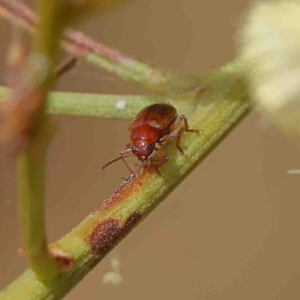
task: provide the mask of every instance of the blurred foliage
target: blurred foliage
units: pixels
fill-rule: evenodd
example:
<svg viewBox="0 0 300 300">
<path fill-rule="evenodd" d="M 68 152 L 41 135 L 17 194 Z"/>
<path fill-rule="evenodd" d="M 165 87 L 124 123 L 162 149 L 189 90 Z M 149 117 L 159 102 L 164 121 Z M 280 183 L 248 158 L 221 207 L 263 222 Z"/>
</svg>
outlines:
<svg viewBox="0 0 300 300">
<path fill-rule="evenodd" d="M 281 127 L 286 133 L 299 135 L 300 129 L 300 42 L 299 38 L 300 34 L 300 2 L 295 0 L 285 1 L 258 1 L 253 4 L 245 15 L 243 27 L 238 36 L 238 40 L 240 48 L 240 53 L 245 63 L 245 72 L 249 80 L 251 97 L 263 115 Z"/>
</svg>

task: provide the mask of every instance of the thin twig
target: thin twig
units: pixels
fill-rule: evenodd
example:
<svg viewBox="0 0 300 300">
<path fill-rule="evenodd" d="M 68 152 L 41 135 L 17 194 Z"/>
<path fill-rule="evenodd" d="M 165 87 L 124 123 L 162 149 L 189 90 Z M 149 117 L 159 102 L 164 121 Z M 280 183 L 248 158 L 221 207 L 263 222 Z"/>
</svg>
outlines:
<svg viewBox="0 0 300 300">
<path fill-rule="evenodd" d="M 67 30 L 64 35 L 63 44 L 66 49 L 73 55 L 86 57 L 87 61 L 95 65 L 97 65 L 108 71 L 116 74 L 124 79 L 129 80 L 149 89 L 162 93 L 183 93 L 201 89 L 201 82 L 199 78 L 195 76 L 186 76 L 172 72 L 161 70 L 140 62 L 92 39 L 84 34 L 80 32 L 72 30 Z M 15 0 L 0 0 L 0 14 L 14 22 L 18 22 L 23 27 L 31 32 L 37 31 L 38 18 L 27 6 Z"/>
<path fill-rule="evenodd" d="M 69 56 L 58 65 L 54 70 L 54 80 L 56 80 L 64 74 L 73 68 L 74 68 L 75 65 L 77 61 L 77 57 L 75 56 Z"/>
<path fill-rule="evenodd" d="M 188 102 L 186 97 L 178 96 L 169 97 L 157 96 L 122 95 L 107 95 L 83 93 L 63 92 L 51 92 L 47 102 L 46 112 L 56 115 L 69 115 L 86 117 L 109 118 L 129 120 L 132 120 L 141 109 L 148 105 L 156 103 L 168 103 L 176 107 L 179 112 L 188 116 L 194 111 L 197 103 L 195 99 L 190 99 Z M 8 89 L 0 86 L 0 103 L 7 100 Z"/>
<path fill-rule="evenodd" d="M 43 200 L 44 196 L 45 170 L 47 147 L 53 133 L 53 127 L 49 121 L 49 117 L 44 113 L 49 89 L 54 79 L 63 73 L 73 64 L 70 60 L 53 73 L 53 67 L 58 57 L 60 40 L 64 29 L 73 18 L 68 3 L 57 0 L 49 0 L 39 3 L 39 13 L 41 17 L 40 28 L 35 36 L 33 49 L 24 68 L 27 71 L 22 73 L 22 77 L 10 92 L 10 100 L 7 104 L 7 124 L 16 124 L 12 137 L 16 144 L 17 159 L 16 170 L 21 236 L 23 243 L 23 249 L 28 259 L 31 268 L 38 280 L 43 282 L 51 280 L 59 274 L 62 270 L 69 269 L 74 259 L 59 249 L 49 251 L 44 220 Z M 5 5 L 1 12 L 7 7 L 12 15 L 18 13 L 18 6 L 15 1 L 1 1 Z M 23 23 L 28 24 L 33 16 L 25 7 L 22 16 L 26 16 Z M 23 94 L 23 90 L 28 92 Z"/>
</svg>

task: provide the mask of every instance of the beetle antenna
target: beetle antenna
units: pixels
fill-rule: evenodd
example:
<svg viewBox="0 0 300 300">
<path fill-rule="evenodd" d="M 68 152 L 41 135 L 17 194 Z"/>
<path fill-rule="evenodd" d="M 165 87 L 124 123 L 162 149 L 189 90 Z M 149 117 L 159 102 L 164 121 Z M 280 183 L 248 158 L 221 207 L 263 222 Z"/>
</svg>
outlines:
<svg viewBox="0 0 300 300">
<path fill-rule="evenodd" d="M 115 162 L 121 159 L 128 157 L 135 156 L 133 155 L 129 155 L 125 156 L 121 156 L 105 164 L 102 168 L 102 170 L 103 170 L 110 165 Z"/>
</svg>

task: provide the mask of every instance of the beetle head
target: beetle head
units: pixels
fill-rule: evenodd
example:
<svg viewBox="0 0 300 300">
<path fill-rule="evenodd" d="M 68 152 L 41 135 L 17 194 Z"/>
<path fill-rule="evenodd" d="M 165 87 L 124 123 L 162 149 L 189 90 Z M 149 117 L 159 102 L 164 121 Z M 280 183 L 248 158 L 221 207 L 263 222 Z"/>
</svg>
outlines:
<svg viewBox="0 0 300 300">
<path fill-rule="evenodd" d="M 154 149 L 154 146 L 152 141 L 148 140 L 139 139 L 135 141 L 132 147 L 132 153 L 137 156 L 138 160 L 142 161 L 142 162 L 147 160 L 148 158 L 152 153 Z"/>
</svg>

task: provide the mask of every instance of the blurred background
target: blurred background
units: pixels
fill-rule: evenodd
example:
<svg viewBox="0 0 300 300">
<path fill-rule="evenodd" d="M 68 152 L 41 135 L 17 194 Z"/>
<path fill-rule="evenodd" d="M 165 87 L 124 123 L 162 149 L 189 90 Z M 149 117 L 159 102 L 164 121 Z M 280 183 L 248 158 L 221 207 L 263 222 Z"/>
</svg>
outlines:
<svg viewBox="0 0 300 300">
<path fill-rule="evenodd" d="M 252 112 L 231 133 L 179 187 L 75 288 L 65 299 L 74 300 L 87 296 L 89 300 L 126 298 L 137 299 L 280 299 L 300 299 L 299 183 L 300 175 L 290 175 L 286 172 L 291 169 L 300 169 L 299 156 L 299 140 L 286 137 L 274 127 L 267 127 L 259 114 Z M 156 66 L 164 67 L 188 74 L 204 75 L 213 67 L 218 67 L 235 58 L 235 33 L 238 28 L 241 15 L 247 9 L 248 1 L 142 0 L 119 6 L 87 21 L 78 28 L 97 40 L 118 49 L 124 53 Z M 129 122 L 72 117 L 54 117 L 60 128 L 50 147 L 47 172 L 46 216 L 49 240 L 55 241 L 73 228 L 119 186 L 122 177 L 128 175 L 127 169 L 119 162 L 103 172 L 100 167 L 116 156 L 129 140 L 127 126 Z M 25 270 L 27 262 L 16 253 L 21 246 L 18 228 L 14 161 L 3 148 L 0 152 L 0 289 Z M 124 82 L 80 60 L 76 68 L 65 75 L 55 89 L 64 91 L 123 94 L 148 94 L 132 83 Z M 111 270 L 111 261 L 116 255 L 120 258 L 123 281 L 119 286 L 102 284 L 102 277 Z M 6 47 L 10 38 L 10 28 L 8 22 L 0 19 L 1 57 L 1 69 L 4 70 Z M 2 71 L 1 84 L 5 80 Z"/>
</svg>

